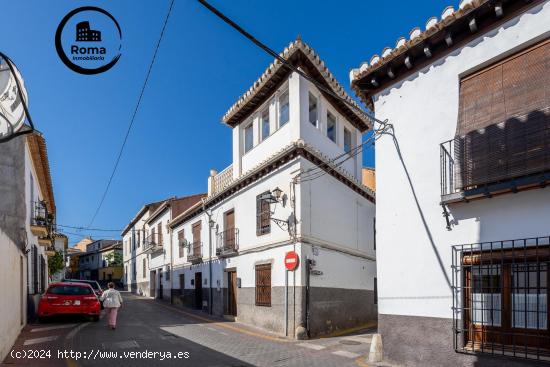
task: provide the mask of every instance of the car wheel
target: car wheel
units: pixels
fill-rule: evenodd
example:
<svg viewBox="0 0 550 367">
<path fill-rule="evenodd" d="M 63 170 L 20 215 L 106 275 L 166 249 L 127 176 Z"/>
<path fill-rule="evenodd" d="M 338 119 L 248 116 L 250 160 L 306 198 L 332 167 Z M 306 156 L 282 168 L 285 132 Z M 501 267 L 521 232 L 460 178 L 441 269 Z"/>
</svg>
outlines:
<svg viewBox="0 0 550 367">
<path fill-rule="evenodd" d="M 92 319 L 94 322 L 98 322 L 100 318 L 99 319 L 99 315 L 94 315 L 93 317 L 92 315 Z"/>
</svg>

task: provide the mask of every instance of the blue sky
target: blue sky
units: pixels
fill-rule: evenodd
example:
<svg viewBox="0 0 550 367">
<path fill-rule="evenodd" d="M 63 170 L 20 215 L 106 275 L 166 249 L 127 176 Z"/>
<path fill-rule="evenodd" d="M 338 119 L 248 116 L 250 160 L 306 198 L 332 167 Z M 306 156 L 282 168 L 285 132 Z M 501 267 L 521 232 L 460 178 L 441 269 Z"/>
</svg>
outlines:
<svg viewBox="0 0 550 367">
<path fill-rule="evenodd" d="M 86 226 L 91 219 L 108 179 L 136 102 L 169 4 L 169 0 L 142 1 L 128 0 L 106 1 L 42 0 L 21 0 L 2 3 L 1 50 L 12 58 L 22 73 L 29 95 L 29 107 L 36 126 L 46 137 L 52 174 L 59 224 Z M 119 229 L 124 226 L 144 203 L 172 196 L 182 196 L 205 191 L 210 168 L 223 169 L 231 163 L 231 130 L 220 123 L 221 116 L 266 68 L 272 59 L 193 0 L 176 0 L 157 60 L 116 175 L 101 211 L 94 222 L 94 227 Z M 393 47 L 398 37 L 407 35 L 414 26 L 423 27 L 429 16 L 439 16 L 447 3 L 441 1 L 399 2 L 350 1 L 296 1 L 210 0 L 214 5 L 276 51 L 280 51 L 298 35 L 315 49 L 342 85 L 349 91 L 348 71 L 387 46 Z M 59 21 L 71 10 L 83 5 L 96 5 L 110 12 L 118 21 L 122 30 L 122 57 L 112 69 L 104 73 L 91 76 L 77 74 L 62 64 L 55 51 L 54 36 Z M 365 165 L 374 165 L 373 150 L 364 153 Z M 87 232 L 69 236 L 71 246 Z M 93 232 L 94 238 L 102 237 L 101 232 Z"/>
</svg>

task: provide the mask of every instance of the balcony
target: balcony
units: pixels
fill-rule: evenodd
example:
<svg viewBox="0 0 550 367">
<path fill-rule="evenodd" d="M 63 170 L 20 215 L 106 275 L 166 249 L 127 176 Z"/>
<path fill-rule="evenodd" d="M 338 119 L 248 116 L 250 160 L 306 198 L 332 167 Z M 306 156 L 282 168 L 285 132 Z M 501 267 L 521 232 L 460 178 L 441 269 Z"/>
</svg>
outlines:
<svg viewBox="0 0 550 367">
<path fill-rule="evenodd" d="M 151 234 L 145 238 L 144 243 L 144 252 L 152 254 L 163 250 L 163 236 L 158 234 L 159 233 L 153 233 Z"/>
<path fill-rule="evenodd" d="M 221 192 L 230 185 L 233 181 L 233 169 L 232 164 L 217 174 L 214 170 L 210 176 L 209 185 L 209 196 L 213 196 Z"/>
<path fill-rule="evenodd" d="M 196 264 L 202 262 L 202 242 L 198 241 L 193 241 L 195 242 L 191 243 L 190 250 L 187 257 L 187 260 L 193 264 Z"/>
<path fill-rule="evenodd" d="M 51 215 L 47 212 L 46 204 L 42 201 L 31 202 L 31 219 L 30 228 L 32 233 L 40 238 L 49 236 L 51 226 L 53 222 Z"/>
<path fill-rule="evenodd" d="M 217 257 L 227 257 L 234 256 L 238 254 L 238 247 L 239 229 L 235 228 L 225 230 L 217 235 L 216 252 Z"/>
<path fill-rule="evenodd" d="M 545 186 L 550 182 L 550 118 L 547 117 L 538 121 L 532 121 L 516 124 L 499 124 L 491 125 L 482 130 L 473 131 L 461 137 L 457 136 L 453 139 L 440 144 L 441 182 L 441 200 L 442 204 L 465 201 Z"/>
</svg>

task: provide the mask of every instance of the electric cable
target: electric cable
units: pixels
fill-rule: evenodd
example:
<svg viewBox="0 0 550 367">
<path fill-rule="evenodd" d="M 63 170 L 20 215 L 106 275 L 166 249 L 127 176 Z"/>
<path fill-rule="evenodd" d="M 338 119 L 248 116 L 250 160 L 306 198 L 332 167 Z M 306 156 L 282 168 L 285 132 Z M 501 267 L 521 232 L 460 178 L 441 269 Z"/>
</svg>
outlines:
<svg viewBox="0 0 550 367">
<path fill-rule="evenodd" d="M 109 179 L 96 210 L 92 218 L 87 227 L 91 227 L 97 216 L 103 204 L 117 169 L 126 144 L 141 102 L 146 87 L 161 43 L 173 6 L 175 0 L 171 0 L 167 15 L 166 16 L 162 28 L 153 56 L 149 65 L 147 73 L 131 119 L 122 144 Z"/>
</svg>

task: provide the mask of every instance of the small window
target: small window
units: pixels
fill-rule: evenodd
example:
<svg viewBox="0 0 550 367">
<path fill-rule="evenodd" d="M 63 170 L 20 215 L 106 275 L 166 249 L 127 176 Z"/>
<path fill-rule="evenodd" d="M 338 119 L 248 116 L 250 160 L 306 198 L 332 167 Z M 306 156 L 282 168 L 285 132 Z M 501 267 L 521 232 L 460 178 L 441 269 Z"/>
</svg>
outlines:
<svg viewBox="0 0 550 367">
<path fill-rule="evenodd" d="M 313 126 L 318 127 L 318 116 L 317 109 L 318 111 L 317 103 L 317 99 L 310 91 L 309 96 L 309 121 Z"/>
<path fill-rule="evenodd" d="M 270 127 L 269 112 L 269 108 L 267 108 L 262 112 L 261 119 L 261 135 L 262 141 L 269 137 L 270 133 Z"/>
<path fill-rule="evenodd" d="M 263 264 L 261 265 L 256 265 L 255 269 L 256 281 L 256 293 L 255 302 L 256 306 L 271 307 L 271 264 Z"/>
<path fill-rule="evenodd" d="M 146 278 L 146 259 L 143 259 L 143 270 L 142 277 L 145 278 Z"/>
<path fill-rule="evenodd" d="M 179 256 L 181 259 L 184 255 L 184 230 L 182 230 L 178 232 L 178 242 Z"/>
<path fill-rule="evenodd" d="M 344 128 L 344 150 L 347 154 L 348 153 L 351 151 L 352 147 L 352 135 L 351 131 L 346 128 Z"/>
<path fill-rule="evenodd" d="M 270 233 L 270 222 L 271 218 L 270 205 L 268 201 L 261 198 L 265 195 L 269 195 L 269 191 L 267 191 L 257 196 L 257 234 L 258 236 Z"/>
<path fill-rule="evenodd" d="M 336 142 L 336 117 L 332 114 L 329 112 L 327 112 L 327 137 L 334 142 Z"/>
<path fill-rule="evenodd" d="M 168 281 L 170 280 L 170 276 L 171 270 L 170 272 L 170 267 L 168 264 L 166 267 L 166 275 L 165 279 Z"/>
<path fill-rule="evenodd" d="M 140 234 L 140 230 L 138 230 L 137 233 L 137 246 L 139 249 L 140 245 L 140 241 L 141 240 L 140 236 L 141 238 Z"/>
<path fill-rule="evenodd" d="M 279 127 L 281 127 L 286 124 L 289 120 L 289 96 L 288 91 L 286 91 L 280 95 L 279 100 Z"/>
<path fill-rule="evenodd" d="M 245 153 L 249 151 L 253 148 L 253 124 L 251 123 L 245 127 L 244 130 L 244 149 Z"/>
</svg>

